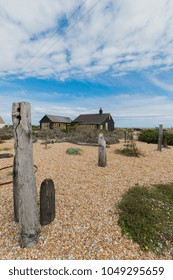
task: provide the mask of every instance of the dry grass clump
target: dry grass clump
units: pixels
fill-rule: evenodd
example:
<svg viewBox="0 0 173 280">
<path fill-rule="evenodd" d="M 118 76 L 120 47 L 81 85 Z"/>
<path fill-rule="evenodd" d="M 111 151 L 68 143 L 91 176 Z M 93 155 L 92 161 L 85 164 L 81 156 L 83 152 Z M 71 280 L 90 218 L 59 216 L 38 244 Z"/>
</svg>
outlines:
<svg viewBox="0 0 173 280">
<path fill-rule="evenodd" d="M 0 152 L 3 151 L 8 151 L 12 149 L 8 147 L 2 147 L 4 148 L 0 148 Z"/>
<path fill-rule="evenodd" d="M 66 130 L 54 129 L 48 129 L 44 130 L 44 129 L 38 131 L 34 131 L 33 133 L 33 137 L 39 139 L 43 140 L 47 142 L 51 142 L 51 140 L 53 140 L 58 143 L 65 142 L 76 143 L 80 142 L 89 143 L 98 143 L 98 136 L 101 131 L 104 135 L 107 145 L 119 143 L 120 133 L 119 131 L 115 130 L 110 132 L 108 131 L 103 131 L 89 127 L 77 126 L 73 126 L 75 127 L 71 127 Z"/>
<path fill-rule="evenodd" d="M 142 152 L 139 149 L 134 141 L 132 141 L 131 144 L 127 144 L 125 145 L 126 147 L 122 149 L 116 149 L 115 152 L 116 154 L 120 154 L 130 157 L 138 157 L 143 156 Z"/>
</svg>

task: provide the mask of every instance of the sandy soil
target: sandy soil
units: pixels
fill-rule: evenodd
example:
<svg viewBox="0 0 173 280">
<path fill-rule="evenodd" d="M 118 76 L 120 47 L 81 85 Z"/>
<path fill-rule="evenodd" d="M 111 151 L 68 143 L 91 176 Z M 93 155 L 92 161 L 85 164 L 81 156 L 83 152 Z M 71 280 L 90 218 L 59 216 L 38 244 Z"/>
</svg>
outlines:
<svg viewBox="0 0 173 280">
<path fill-rule="evenodd" d="M 13 212 L 12 184 L 0 186 L 0 259 L 74 259 L 79 260 L 86 259 L 122 259 L 158 259 L 160 258 L 151 253 L 147 253 L 140 250 L 138 245 L 121 235 L 121 228 L 117 225 L 118 217 L 115 212 L 116 205 L 125 191 L 136 183 L 148 185 L 161 182 L 166 183 L 173 182 L 173 148 L 169 149 L 163 149 L 161 153 L 156 150 L 156 145 L 137 142 L 137 145 L 141 150 L 145 156 L 138 158 L 130 158 L 120 155 L 114 153 L 115 150 L 123 146 L 123 142 L 119 144 L 113 145 L 107 149 L 107 168 L 97 167 L 98 153 L 97 147 L 80 146 L 84 151 L 83 155 L 66 155 L 66 148 L 78 146 L 68 143 L 60 143 L 48 145 L 47 149 L 38 142 L 33 145 L 34 155 L 34 163 L 38 166 L 38 170 L 36 174 L 36 183 L 38 191 L 38 200 L 41 182 L 46 178 L 51 178 L 54 182 L 56 190 L 56 219 L 49 225 L 42 227 L 41 233 L 38 244 L 34 248 L 28 249 L 21 249 L 19 245 L 19 238 L 20 230 L 18 224 L 14 223 Z M 0 182 L 11 179 L 10 175 L 11 169 L 7 170 L 1 171 L 0 178 Z M 0 159 L 0 168 L 13 164 L 13 158 Z M 10 147 L 13 154 L 13 140 L 0 145 L 0 147 Z M 163 256 L 160 259 L 172 259 L 171 254 L 172 248 Z"/>
</svg>

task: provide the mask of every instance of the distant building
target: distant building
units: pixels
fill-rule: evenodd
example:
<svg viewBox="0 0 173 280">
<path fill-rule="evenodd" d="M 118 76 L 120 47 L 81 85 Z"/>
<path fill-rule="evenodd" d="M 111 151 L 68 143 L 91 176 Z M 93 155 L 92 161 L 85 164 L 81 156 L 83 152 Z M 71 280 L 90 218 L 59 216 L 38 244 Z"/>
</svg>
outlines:
<svg viewBox="0 0 173 280">
<path fill-rule="evenodd" d="M 101 107 L 98 114 L 83 114 L 78 116 L 73 122 L 73 123 L 77 123 L 79 125 L 87 127 L 91 127 L 102 130 L 103 129 L 107 130 L 108 131 L 113 131 L 114 129 L 114 122 L 110 113 L 103 113 L 103 109 Z"/>
<path fill-rule="evenodd" d="M 1 116 L 0 117 L 0 128 L 3 128 L 5 125 L 5 123 Z"/>
<path fill-rule="evenodd" d="M 56 128 L 63 129 L 67 129 L 67 128 L 71 123 L 72 122 L 70 118 L 68 117 L 57 116 L 51 115 L 45 115 L 40 121 L 40 128 L 43 129 L 49 129 L 47 128 L 52 129 Z"/>
</svg>

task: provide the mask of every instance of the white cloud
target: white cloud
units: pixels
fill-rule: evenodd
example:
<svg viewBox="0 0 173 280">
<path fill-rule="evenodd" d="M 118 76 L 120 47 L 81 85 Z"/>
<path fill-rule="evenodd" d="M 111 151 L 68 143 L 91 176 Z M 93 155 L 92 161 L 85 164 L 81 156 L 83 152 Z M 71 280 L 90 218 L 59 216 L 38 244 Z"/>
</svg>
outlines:
<svg viewBox="0 0 173 280">
<path fill-rule="evenodd" d="M 167 97 L 163 96 L 148 95 L 140 93 L 136 94 L 113 94 L 110 96 L 103 96 L 97 97 L 93 96 L 89 97 L 83 95 L 75 97 L 66 95 L 56 92 L 49 100 L 49 102 L 42 100 L 50 93 L 43 92 L 43 99 L 40 101 L 38 93 L 33 93 L 32 97 L 28 97 L 27 93 L 24 92 L 25 96 L 23 96 L 23 92 L 19 91 L 12 95 L 5 94 L 0 96 L 1 114 L 6 123 L 11 123 L 11 113 L 12 103 L 15 102 L 27 101 L 31 103 L 32 115 L 33 124 L 39 124 L 39 120 L 46 114 L 50 114 L 70 117 L 72 119 L 76 118 L 80 114 L 97 113 L 101 105 L 105 113 L 111 113 L 115 121 L 115 125 L 121 127 L 154 127 L 162 124 L 166 127 L 172 127 L 173 125 L 172 118 L 173 120 L 173 101 Z M 65 101 L 65 98 L 70 101 Z"/>
<path fill-rule="evenodd" d="M 121 72 L 146 69 L 149 67 L 165 70 L 172 68 L 173 54 L 173 0 L 147 0 L 143 1 L 135 0 L 131 1 L 127 0 L 106 0 L 102 1 L 85 17 L 68 32 L 62 39 L 59 33 L 47 42 L 51 35 L 58 27 L 64 17 L 68 18 L 72 13 L 82 2 L 78 0 L 67 1 L 61 0 L 29 0 L 0 0 L 0 22 L 1 26 L 0 33 L 1 42 L 0 65 L 0 73 L 1 77 L 11 73 L 18 75 L 41 77 L 52 77 L 63 80 L 69 77 L 77 77 L 76 74 L 82 77 L 108 71 L 111 66 L 114 71 L 113 75 L 117 75 Z M 88 0 L 75 17 L 69 21 L 71 25 L 90 9 L 95 2 Z M 28 59 L 34 55 L 37 50 L 39 50 L 33 59 L 27 64 Z M 36 58 L 43 54 L 47 49 L 47 52 L 35 62 Z M 39 48 L 45 44 L 43 48 Z"/>
<path fill-rule="evenodd" d="M 172 92 L 173 94 L 173 85 L 171 84 L 166 83 L 163 81 L 162 81 L 155 77 L 151 77 L 150 79 L 153 84 L 162 89 L 168 92 Z"/>
</svg>

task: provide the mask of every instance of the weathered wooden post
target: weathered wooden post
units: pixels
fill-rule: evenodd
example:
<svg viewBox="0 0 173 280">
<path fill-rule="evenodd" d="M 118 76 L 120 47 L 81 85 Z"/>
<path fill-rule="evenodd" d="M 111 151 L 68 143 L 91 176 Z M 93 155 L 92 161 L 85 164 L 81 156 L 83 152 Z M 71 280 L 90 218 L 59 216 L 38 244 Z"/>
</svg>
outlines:
<svg viewBox="0 0 173 280">
<path fill-rule="evenodd" d="M 55 189 L 53 181 L 50 179 L 46 179 L 42 182 L 40 190 L 40 224 L 42 225 L 46 225 L 50 223 L 54 220 L 55 216 Z"/>
<path fill-rule="evenodd" d="M 166 136 L 163 142 L 163 146 L 164 148 L 168 148 L 167 140 Z"/>
<path fill-rule="evenodd" d="M 124 133 L 124 143 L 126 143 L 127 139 L 127 130 L 125 130 Z"/>
<path fill-rule="evenodd" d="M 20 223 L 21 231 L 21 247 L 31 247 L 35 245 L 38 241 L 40 230 L 40 226 L 38 216 L 37 197 L 35 180 L 34 171 L 33 156 L 32 145 L 32 132 L 31 119 L 30 104 L 27 102 L 21 102 L 19 103 L 13 103 L 12 112 L 12 117 L 14 129 L 14 146 L 15 152 L 13 170 L 13 187 L 14 207 L 15 221 Z"/>
<path fill-rule="evenodd" d="M 160 151 L 162 151 L 162 147 L 163 133 L 163 126 L 161 123 L 159 126 L 159 135 L 158 142 L 158 146 L 157 150 Z"/>
<path fill-rule="evenodd" d="M 102 133 L 99 134 L 98 143 L 98 166 L 102 167 L 106 167 L 106 160 L 107 162 L 106 153 L 106 142 Z"/>
</svg>

